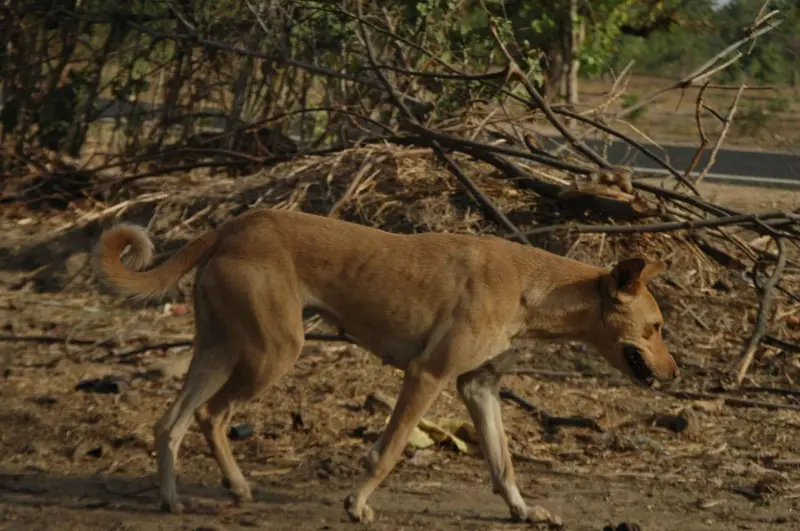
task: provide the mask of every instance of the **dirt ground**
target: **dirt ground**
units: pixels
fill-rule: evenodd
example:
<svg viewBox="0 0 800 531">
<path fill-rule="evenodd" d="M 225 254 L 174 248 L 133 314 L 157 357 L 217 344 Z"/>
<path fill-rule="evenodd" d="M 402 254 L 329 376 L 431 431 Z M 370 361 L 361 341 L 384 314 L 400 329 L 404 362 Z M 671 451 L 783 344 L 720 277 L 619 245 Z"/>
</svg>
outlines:
<svg viewBox="0 0 800 531">
<path fill-rule="evenodd" d="M 180 366 L 189 352 L 184 348 L 155 348 L 132 354 L 130 349 L 190 338 L 192 321 L 181 300 L 139 306 L 102 293 L 89 281 L 50 291 L 31 281 L 37 270 L 24 264 L 0 270 L 0 370 L 0 529 L 116 530 L 287 529 L 354 529 L 342 510 L 342 500 L 361 477 L 360 459 L 386 422 L 386 413 L 365 407 L 366 398 L 377 390 L 394 397 L 400 376 L 365 352 L 351 345 L 309 342 L 294 370 L 273 390 L 237 410 L 232 424 L 249 423 L 254 435 L 232 443 L 236 457 L 254 487 L 255 503 L 239 507 L 232 505 L 219 483 L 219 474 L 198 431 L 193 426 L 182 447 L 179 489 L 190 510 L 179 516 L 158 513 L 151 427 L 178 389 Z M 638 523 L 643 531 L 744 530 L 800 530 L 800 399 L 746 392 L 736 398 L 765 401 L 790 408 L 733 407 L 714 394 L 714 382 L 738 357 L 756 301 L 746 288 L 687 290 L 668 276 L 653 288 L 665 314 L 668 343 L 684 371 L 680 390 L 706 393 L 708 399 L 692 400 L 634 387 L 581 345 L 529 347 L 504 385 L 553 416 L 590 418 L 596 427 L 553 426 L 505 400 L 502 407 L 521 489 L 530 505 L 539 504 L 561 516 L 567 530 L 594 531 L 623 522 Z M 423 449 L 408 448 L 405 457 L 371 500 L 377 516 L 373 529 L 521 529 L 527 525 L 510 523 L 504 502 L 492 492 L 482 459 L 443 444 Z M 800 207 L 800 194 L 709 185 L 705 196 L 731 206 L 755 211 Z M 791 388 L 800 377 L 800 364 L 787 353 L 774 349 L 766 352 L 750 371 L 752 385 Z M 45 219 L 24 222 L 17 217 L 0 218 L 4 249 L 15 254 L 64 221 Z M 428 417 L 468 419 L 453 387 L 438 399 Z M 117 393 L 102 394 L 75 390 L 79 381 L 111 375 L 117 377 Z M 685 429 L 677 433 L 657 421 L 669 414 L 683 419 Z M 9 340 L 10 336 L 26 336 L 28 341 Z"/>
</svg>

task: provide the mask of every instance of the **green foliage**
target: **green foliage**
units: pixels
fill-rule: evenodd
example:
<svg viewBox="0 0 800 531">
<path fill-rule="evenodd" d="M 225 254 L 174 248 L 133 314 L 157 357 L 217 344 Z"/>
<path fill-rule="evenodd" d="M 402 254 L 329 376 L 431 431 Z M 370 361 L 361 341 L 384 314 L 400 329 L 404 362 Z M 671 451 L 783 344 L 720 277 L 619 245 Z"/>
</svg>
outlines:
<svg viewBox="0 0 800 531">
<path fill-rule="evenodd" d="M 631 59 L 636 61 L 635 71 L 640 73 L 673 76 L 684 75 L 726 47 L 744 36 L 747 28 L 752 25 L 759 10 L 763 4 L 763 0 L 733 0 L 722 6 L 716 6 L 709 0 L 693 0 L 678 15 L 679 24 L 672 25 L 668 31 L 654 32 L 645 39 L 629 36 L 622 37 L 620 44 L 610 59 L 609 66 L 619 69 Z M 759 38 L 753 48 L 748 43 L 740 49 L 744 56 L 719 74 L 716 79 L 720 82 L 734 82 L 744 78 L 752 82 L 775 84 L 787 84 L 793 82 L 800 56 L 800 0 L 774 0 L 767 5 L 767 12 L 777 8 L 785 20 L 780 26 Z"/>
<path fill-rule="evenodd" d="M 16 8 L 6 54 L 0 55 L 3 91 L 0 112 L 3 138 L 77 153 L 91 123 L 97 120 L 97 99 L 110 97 L 124 101 L 151 99 L 163 109 L 118 120 L 135 150 L 140 142 L 162 142 L 177 129 L 183 139 L 213 121 L 201 108 L 219 108 L 226 124 L 265 121 L 284 112 L 279 126 L 314 138 L 311 143 L 329 142 L 354 120 L 336 112 L 340 109 L 388 123 L 396 111 L 380 87 L 382 82 L 368 62 L 355 15 L 356 0 L 322 0 L 238 2 L 231 0 L 206 0 L 202 3 L 141 0 L 121 3 L 113 0 L 31 0 Z M 534 2 L 522 0 L 378 0 L 362 3 L 378 62 L 399 93 L 435 103 L 435 109 L 426 116 L 432 121 L 453 119 L 475 102 L 504 97 L 491 84 L 416 76 L 405 71 L 451 72 L 444 63 L 466 73 L 484 72 L 505 62 L 488 30 L 491 21 L 528 78 L 543 89 L 553 88 L 562 74 L 570 27 L 582 27 L 584 34 L 576 51 L 582 76 L 595 76 L 635 60 L 635 71 L 672 76 L 685 74 L 743 35 L 761 6 L 762 0 L 732 0 L 721 8 L 711 0 L 579 0 L 576 25 L 570 24 L 569 0 Z M 717 82 L 745 79 L 774 84 L 796 81 L 800 47 L 800 0 L 772 0 L 767 9 L 780 8 L 786 20 L 778 29 L 741 48 L 746 55 L 714 78 Z M 778 102 L 747 110 L 755 127 L 768 114 L 778 112 Z M 162 129 L 143 140 L 144 122 Z M 635 105 L 636 96 L 627 96 L 622 106 Z M 330 109 L 316 114 L 303 110 L 316 107 Z M 638 31 L 644 38 L 625 34 Z"/>
</svg>

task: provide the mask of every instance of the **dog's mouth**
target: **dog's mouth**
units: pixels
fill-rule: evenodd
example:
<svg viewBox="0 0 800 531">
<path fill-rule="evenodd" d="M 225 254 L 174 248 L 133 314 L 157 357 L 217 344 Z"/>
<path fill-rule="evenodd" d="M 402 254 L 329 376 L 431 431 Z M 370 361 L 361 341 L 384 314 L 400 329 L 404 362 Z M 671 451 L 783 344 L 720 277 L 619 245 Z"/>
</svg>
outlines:
<svg viewBox="0 0 800 531">
<path fill-rule="evenodd" d="M 626 343 L 623 347 L 623 354 L 626 362 L 631 371 L 634 378 L 638 383 L 646 387 L 652 387 L 655 382 L 655 377 L 652 371 L 648 366 L 645 361 L 640 350 L 636 347 Z"/>
</svg>

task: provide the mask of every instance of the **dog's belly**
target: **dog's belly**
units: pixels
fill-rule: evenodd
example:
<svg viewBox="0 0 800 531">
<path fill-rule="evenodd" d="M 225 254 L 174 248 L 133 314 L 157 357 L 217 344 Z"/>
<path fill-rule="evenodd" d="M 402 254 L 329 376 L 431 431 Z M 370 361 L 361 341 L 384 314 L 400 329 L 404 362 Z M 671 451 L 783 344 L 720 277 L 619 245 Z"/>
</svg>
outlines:
<svg viewBox="0 0 800 531">
<path fill-rule="evenodd" d="M 324 308 L 318 302 L 308 308 L 319 315 L 330 324 L 336 326 L 342 332 L 354 340 L 356 344 L 380 358 L 383 363 L 404 371 L 413 359 L 421 354 L 426 344 L 422 339 L 396 337 L 385 331 L 381 334 L 379 330 L 367 326 L 363 326 L 338 316 L 334 312 Z"/>
</svg>

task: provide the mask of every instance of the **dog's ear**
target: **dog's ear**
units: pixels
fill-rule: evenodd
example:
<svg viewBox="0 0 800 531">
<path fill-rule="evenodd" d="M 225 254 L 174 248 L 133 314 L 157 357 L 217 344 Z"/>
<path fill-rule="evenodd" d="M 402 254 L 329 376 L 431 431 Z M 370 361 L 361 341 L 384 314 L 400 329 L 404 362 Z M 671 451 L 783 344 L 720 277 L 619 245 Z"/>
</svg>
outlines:
<svg viewBox="0 0 800 531">
<path fill-rule="evenodd" d="M 612 270 L 610 274 L 610 281 L 611 295 L 617 298 L 622 294 L 634 295 L 639 285 L 642 278 L 642 274 L 648 265 L 645 259 L 640 257 L 634 257 L 620 261 Z"/>
<path fill-rule="evenodd" d="M 640 281 L 645 283 L 654 278 L 662 274 L 666 271 L 667 267 L 665 262 L 661 261 L 647 263 L 640 275 Z"/>
</svg>

